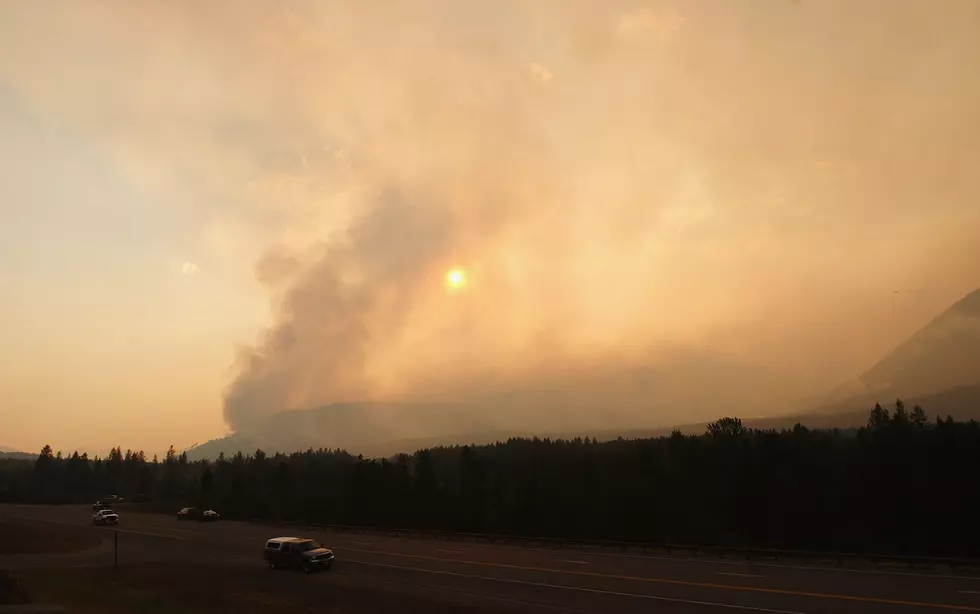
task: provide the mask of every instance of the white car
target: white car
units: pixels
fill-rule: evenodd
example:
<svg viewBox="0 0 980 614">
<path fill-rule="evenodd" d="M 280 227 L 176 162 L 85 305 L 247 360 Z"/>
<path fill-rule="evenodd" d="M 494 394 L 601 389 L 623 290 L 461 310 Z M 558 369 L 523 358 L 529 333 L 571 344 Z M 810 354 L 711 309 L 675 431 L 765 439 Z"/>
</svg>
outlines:
<svg viewBox="0 0 980 614">
<path fill-rule="evenodd" d="M 110 509 L 104 509 L 97 512 L 93 515 L 93 524 L 100 525 L 117 524 L 119 520 L 118 514 L 114 511 Z"/>
</svg>

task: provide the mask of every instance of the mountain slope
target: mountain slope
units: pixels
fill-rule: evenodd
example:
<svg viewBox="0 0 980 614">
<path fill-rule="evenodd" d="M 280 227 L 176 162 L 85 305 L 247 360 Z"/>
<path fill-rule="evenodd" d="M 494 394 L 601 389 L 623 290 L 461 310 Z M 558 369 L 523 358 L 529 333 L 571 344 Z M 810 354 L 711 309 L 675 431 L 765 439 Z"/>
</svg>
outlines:
<svg viewBox="0 0 980 614">
<path fill-rule="evenodd" d="M 955 416 L 972 411 L 980 402 L 980 288 L 960 300 L 898 346 L 860 377 L 829 393 L 817 411 L 821 413 L 841 413 L 872 406 L 876 402 L 892 401 L 897 398 L 912 402 L 920 402 L 929 410 L 941 413 L 951 413 Z M 960 408 L 952 407 L 953 400 L 960 404 Z M 942 407 L 930 407 L 927 403 L 937 404 Z"/>
<path fill-rule="evenodd" d="M 253 452 L 259 446 L 266 452 L 337 447 L 368 455 L 402 451 L 416 446 L 459 443 L 490 442 L 514 436 L 554 436 L 571 433 L 578 435 L 662 428 L 672 424 L 713 419 L 723 415 L 762 415 L 783 406 L 795 383 L 783 374 L 732 359 L 687 351 L 676 351 L 650 366 L 628 366 L 602 363 L 536 372 L 534 377 L 519 374 L 505 381 L 476 378 L 460 386 L 459 400 L 442 402 L 333 404 L 312 409 L 280 412 L 270 415 L 260 429 L 246 433 L 242 432 L 189 449 L 188 458 L 216 457 L 218 453 Z"/>
<path fill-rule="evenodd" d="M 869 392 L 891 389 L 908 394 L 927 394 L 939 392 L 955 387 L 980 383 L 980 288 L 951 307 L 899 346 L 862 376 L 860 380 Z"/>
<path fill-rule="evenodd" d="M 874 402 L 889 403 L 900 397 L 909 404 L 921 403 L 931 415 L 952 415 L 959 419 L 980 417 L 980 288 L 960 300 L 878 362 L 862 376 L 828 394 L 817 409 L 779 418 L 749 420 L 751 416 L 785 414 L 788 387 L 777 374 L 714 356 L 678 353 L 656 367 L 623 368 L 595 366 L 573 371 L 556 371 L 535 382 L 515 381 L 512 386 L 472 397 L 466 404 L 395 404 L 373 403 L 337 404 L 306 410 L 281 412 L 270 416 L 263 428 L 255 433 L 238 433 L 188 449 L 189 458 L 216 458 L 218 454 L 251 453 L 260 447 L 267 452 L 289 452 L 309 448 L 343 448 L 367 455 L 384 455 L 442 444 L 486 443 L 517 436 L 609 436 L 657 432 L 671 424 L 687 424 L 696 432 L 705 421 L 724 415 L 739 415 L 761 428 L 782 428 L 797 420 L 811 427 L 861 426 Z"/>
<path fill-rule="evenodd" d="M 37 454 L 21 452 L 5 447 L 0 452 L 0 460 L 32 460 L 37 458 Z"/>
</svg>

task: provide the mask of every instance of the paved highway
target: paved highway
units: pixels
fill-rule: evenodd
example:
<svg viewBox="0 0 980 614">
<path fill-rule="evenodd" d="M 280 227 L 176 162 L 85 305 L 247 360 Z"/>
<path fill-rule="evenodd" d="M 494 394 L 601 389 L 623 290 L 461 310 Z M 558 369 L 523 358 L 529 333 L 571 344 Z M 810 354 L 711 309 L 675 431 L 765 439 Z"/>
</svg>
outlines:
<svg viewBox="0 0 980 614">
<path fill-rule="evenodd" d="M 269 537 L 299 533 L 316 539 L 334 549 L 338 559 L 332 571 L 307 577 L 313 583 L 353 582 L 384 592 L 411 590 L 467 599 L 504 612 L 647 613 L 652 611 L 670 613 L 766 612 L 776 614 L 869 613 L 980 612 L 980 576 L 938 571 L 846 569 L 777 563 L 753 563 L 544 548 L 533 548 L 297 530 L 226 521 L 210 524 L 182 522 L 173 517 L 122 512 L 119 541 L 121 564 L 190 561 L 207 565 L 260 567 L 262 543 Z M 111 535 L 112 528 L 91 527 L 91 512 L 81 506 L 47 507 L 0 505 L 0 521 L 61 523 Z M 107 540 L 100 549 L 57 557 L 60 565 L 111 565 L 112 550 Z M 49 556 L 0 557 L 0 566 L 50 566 Z"/>
</svg>

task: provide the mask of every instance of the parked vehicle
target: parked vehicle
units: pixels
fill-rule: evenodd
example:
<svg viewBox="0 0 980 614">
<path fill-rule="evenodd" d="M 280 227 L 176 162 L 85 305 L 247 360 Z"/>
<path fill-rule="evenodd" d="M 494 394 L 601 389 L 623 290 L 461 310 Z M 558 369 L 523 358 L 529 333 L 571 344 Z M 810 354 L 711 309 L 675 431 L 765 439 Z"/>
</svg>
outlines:
<svg viewBox="0 0 980 614">
<path fill-rule="evenodd" d="M 265 544 L 263 556 L 270 569 L 300 569 L 306 572 L 331 569 L 334 559 L 334 553 L 312 539 L 296 537 L 276 537 L 268 540 Z"/>
<path fill-rule="evenodd" d="M 103 509 L 96 512 L 93 516 L 93 524 L 98 525 L 114 525 L 119 523 L 119 517 L 117 513 L 111 509 Z"/>
<path fill-rule="evenodd" d="M 220 515 L 216 511 L 212 510 L 207 510 L 200 514 L 199 520 L 202 522 L 212 522 L 220 520 Z"/>
<path fill-rule="evenodd" d="M 191 507 L 185 507 L 180 510 L 177 514 L 177 520 L 196 520 L 200 516 L 200 512 L 197 508 Z"/>
<path fill-rule="evenodd" d="M 93 512 L 102 511 L 100 510 L 110 509 L 112 506 L 108 503 L 102 500 L 100 500 L 93 504 L 92 507 Z"/>
</svg>

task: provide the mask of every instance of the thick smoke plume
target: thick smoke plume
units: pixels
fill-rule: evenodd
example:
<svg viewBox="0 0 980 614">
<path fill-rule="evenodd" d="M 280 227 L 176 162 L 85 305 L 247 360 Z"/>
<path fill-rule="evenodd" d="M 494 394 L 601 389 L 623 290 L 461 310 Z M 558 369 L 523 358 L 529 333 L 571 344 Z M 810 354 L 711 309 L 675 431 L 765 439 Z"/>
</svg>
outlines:
<svg viewBox="0 0 980 614">
<path fill-rule="evenodd" d="M 896 284 L 914 258 L 903 249 L 883 251 L 873 243 L 929 245 L 919 226 L 927 203 L 942 200 L 952 219 L 976 219 L 965 193 L 942 182 L 966 171 L 965 159 L 977 160 L 977 145 L 952 133 L 980 125 L 967 100 L 977 101 L 977 76 L 954 82 L 925 68 L 968 41 L 921 31 L 922 3 L 888 4 L 887 15 L 849 8 L 846 20 L 819 3 L 764 3 L 733 14 L 724 3 L 533 3 L 497 4 L 420 2 L 404 13 L 346 7 L 295 15 L 282 36 L 304 60 L 287 65 L 300 73 L 321 60 L 333 96 L 347 101 L 338 147 L 343 152 L 348 216 L 312 251 L 264 257 L 258 269 L 277 295 L 277 321 L 256 346 L 242 351 L 239 375 L 226 396 L 225 416 L 235 430 L 259 429 L 271 413 L 347 402 L 404 401 L 416 408 L 385 413 L 398 434 L 509 426 L 526 429 L 677 422 L 735 410 L 761 413 L 790 410 L 789 401 L 844 374 L 827 365 L 835 353 L 849 351 L 844 342 L 831 349 L 819 341 L 832 324 L 839 329 L 873 313 L 873 296 Z M 471 275 L 465 292 L 446 292 L 441 275 L 455 265 Z M 872 326 L 856 336 L 883 346 Z M 919 153 L 933 146 L 939 159 Z"/>
<path fill-rule="evenodd" d="M 497 427 L 533 431 L 684 423 L 736 412 L 747 416 L 796 410 L 797 399 L 854 378 L 936 314 L 980 284 L 976 231 L 980 226 L 980 5 L 972 0 L 874 0 L 870 1 L 414 0 L 387 2 L 296 0 L 272 4 L 189 0 L 153 4 L 95 0 L 42 10 L 31 3 L 5 3 L 0 10 L 0 106 L 23 111 L 52 144 L 71 143 L 72 160 L 91 154 L 126 179 L 112 184 L 71 176 L 107 205 L 100 219 L 117 234 L 132 219 L 160 219 L 159 251 L 198 270 L 181 280 L 211 287 L 230 312 L 260 304 L 252 271 L 272 304 L 268 328 L 239 353 L 224 399 L 224 417 L 233 431 L 264 434 L 271 418 L 319 406 L 330 419 L 302 426 L 329 438 L 413 436 Z M 447 288 L 444 275 L 455 266 L 468 274 L 464 288 Z M 24 149 L 39 138 L 8 131 Z M 26 165 L 3 184 L 42 171 Z M 31 202 L 15 194 L 0 204 Z"/>
<path fill-rule="evenodd" d="M 678 422 L 735 410 L 766 413 L 841 375 L 826 365 L 835 352 L 818 341 L 827 329 L 872 313 L 873 292 L 884 292 L 915 259 L 903 250 L 889 250 L 886 259 L 872 240 L 929 245 L 919 226 L 927 203 L 942 200 L 952 220 L 976 218 L 965 192 L 942 184 L 977 159 L 977 143 L 954 139 L 952 132 L 980 126 L 966 101 L 977 100 L 977 76 L 953 83 L 925 68 L 968 41 L 921 33 L 910 45 L 907 33 L 920 31 L 922 4 L 888 5 L 888 17 L 850 9 L 847 20 L 818 3 L 765 3 L 733 15 L 726 4 L 540 3 L 495 4 L 420 2 L 404 14 L 347 6 L 326 10 L 311 6 L 276 29 L 301 95 L 312 70 L 327 83 L 317 94 L 346 101 L 342 122 L 329 121 L 340 156 L 315 173 L 329 175 L 310 197 L 332 199 L 342 191 L 347 214 L 313 249 L 267 255 L 258 269 L 277 297 L 276 322 L 257 345 L 241 352 L 240 371 L 226 397 L 225 416 L 234 430 L 261 429 L 267 416 L 280 411 L 354 402 L 406 402 L 417 408 L 384 415 L 405 422 L 387 426 L 402 435 L 491 427 L 539 428 Z M 456 265 L 470 275 L 465 291 L 447 292 L 441 276 Z M 941 153 L 941 161 L 914 152 L 930 147 Z M 898 132 L 911 149 L 888 145 Z M 874 329 L 856 335 L 874 343 Z"/>
</svg>

